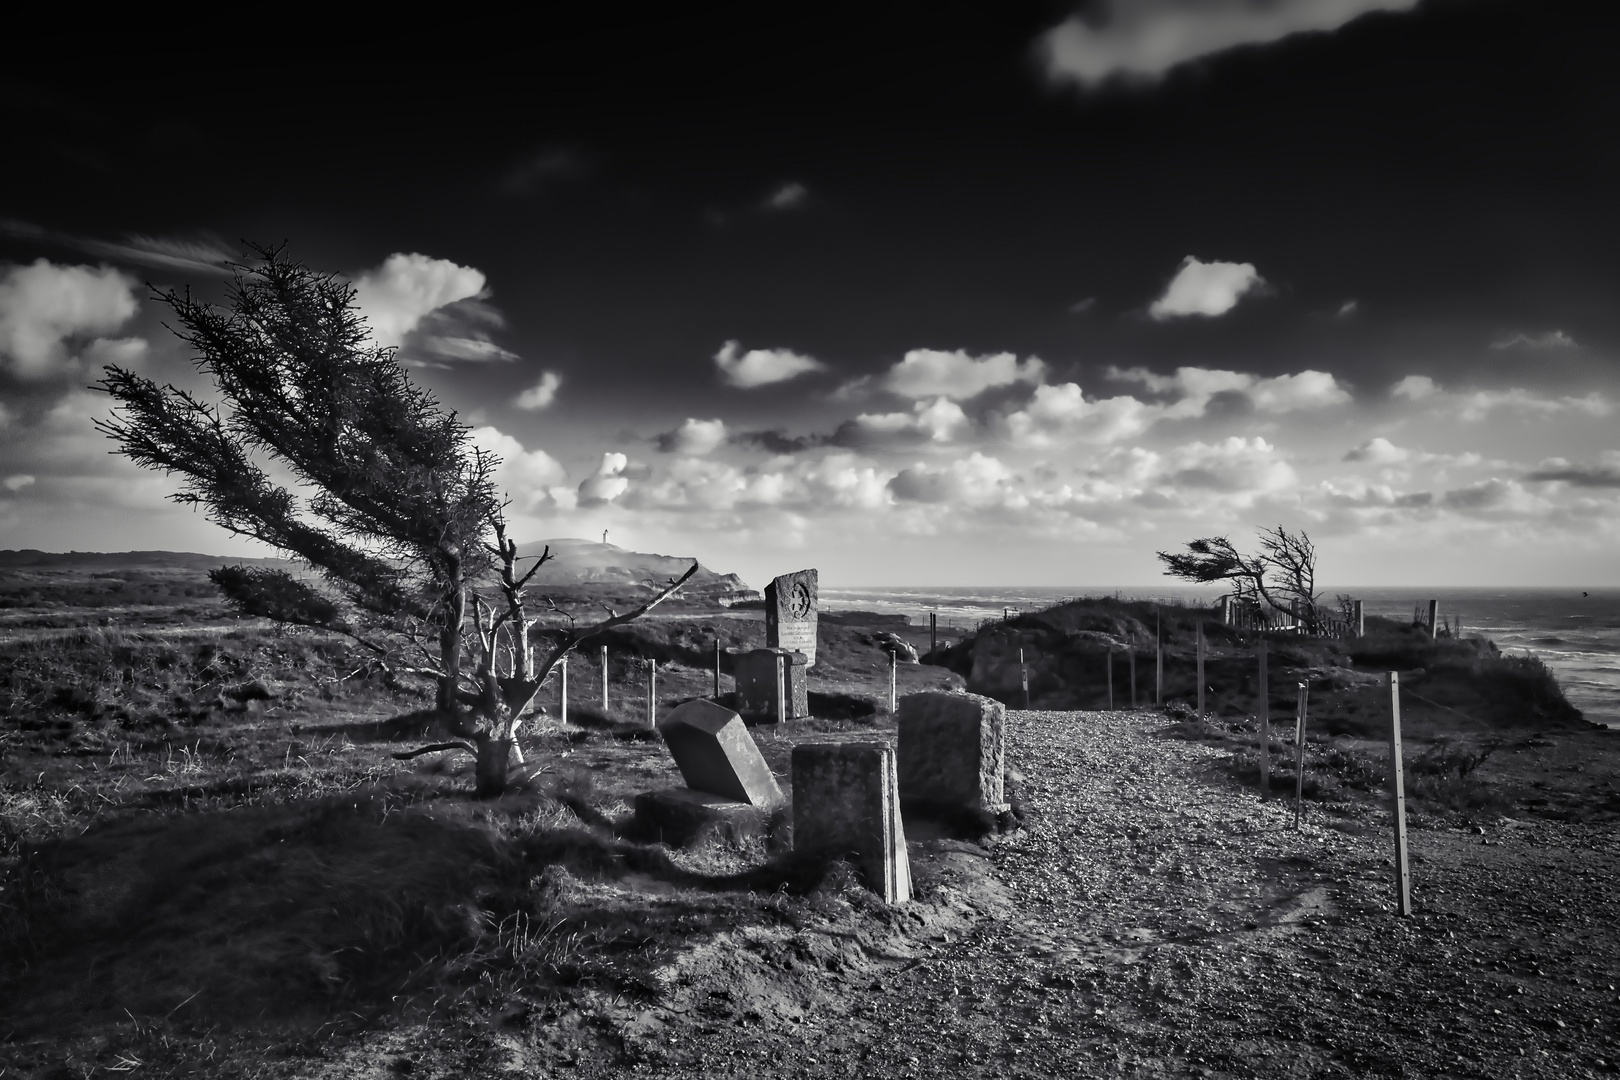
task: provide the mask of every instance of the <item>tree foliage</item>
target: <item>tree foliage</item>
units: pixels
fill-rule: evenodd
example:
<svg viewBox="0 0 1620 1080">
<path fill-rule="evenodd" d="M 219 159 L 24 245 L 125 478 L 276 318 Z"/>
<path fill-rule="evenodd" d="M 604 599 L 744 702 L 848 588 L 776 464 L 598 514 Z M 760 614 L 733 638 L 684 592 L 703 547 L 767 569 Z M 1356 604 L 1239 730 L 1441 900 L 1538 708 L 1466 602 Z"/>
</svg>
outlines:
<svg viewBox="0 0 1620 1080">
<path fill-rule="evenodd" d="M 481 788 L 504 785 L 505 755 L 532 697 L 557 662 L 585 637 L 637 617 L 686 582 L 697 565 L 641 608 L 587 627 L 536 629 L 525 591 L 550 549 L 521 571 L 492 477 L 499 460 L 473 445 L 468 427 L 411 379 L 392 349 L 375 345 L 349 283 L 287 259 L 283 248 L 252 247 L 250 261 L 237 265 L 224 308 L 173 290 L 156 294 L 177 319 L 176 334 L 196 352 L 195 365 L 217 391 L 217 402 L 111 365 L 97 387 L 115 398 L 113 417 L 97 424 L 136 463 L 180 478 L 174 501 L 203 508 L 213 521 L 234 534 L 248 535 L 300 560 L 317 573 L 313 579 L 274 570 L 222 567 L 210 576 L 240 612 L 347 635 L 391 675 L 430 680 L 451 731 L 478 747 Z M 304 496 L 272 474 L 272 468 L 291 477 Z M 486 755 L 493 778 L 485 785 Z"/>
</svg>

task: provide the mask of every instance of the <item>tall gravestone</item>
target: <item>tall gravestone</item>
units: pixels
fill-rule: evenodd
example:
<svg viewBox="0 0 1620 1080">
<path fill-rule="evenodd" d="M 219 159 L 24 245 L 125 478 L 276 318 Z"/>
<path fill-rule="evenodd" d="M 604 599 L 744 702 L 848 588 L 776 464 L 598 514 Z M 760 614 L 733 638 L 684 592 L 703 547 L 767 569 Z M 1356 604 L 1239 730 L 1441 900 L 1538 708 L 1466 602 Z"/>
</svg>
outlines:
<svg viewBox="0 0 1620 1080">
<path fill-rule="evenodd" d="M 787 649 L 805 653 L 808 666 L 815 666 L 818 614 L 818 571 L 812 568 L 776 577 L 765 589 L 766 639 L 767 648 Z"/>
</svg>

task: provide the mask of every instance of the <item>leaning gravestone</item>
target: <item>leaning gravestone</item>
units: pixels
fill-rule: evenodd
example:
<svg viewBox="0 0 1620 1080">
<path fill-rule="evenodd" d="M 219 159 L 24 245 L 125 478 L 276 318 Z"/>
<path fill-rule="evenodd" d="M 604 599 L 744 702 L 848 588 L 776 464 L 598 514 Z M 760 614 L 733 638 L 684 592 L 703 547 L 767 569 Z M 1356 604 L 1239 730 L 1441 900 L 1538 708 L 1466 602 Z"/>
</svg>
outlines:
<svg viewBox="0 0 1620 1080">
<path fill-rule="evenodd" d="M 807 696 L 807 659 L 803 653 L 793 650 L 767 648 L 753 650 L 736 658 L 735 673 L 739 710 L 749 717 L 777 720 L 802 718 L 809 715 Z"/>
<path fill-rule="evenodd" d="M 897 750 L 899 793 L 906 804 L 920 809 L 945 812 L 978 811 L 996 815 L 1009 808 L 1004 800 L 1004 745 L 1005 705 L 992 699 L 965 693 L 924 692 L 908 695 L 899 701 Z"/>
<path fill-rule="evenodd" d="M 848 858 L 860 869 L 869 888 L 891 904 L 908 902 L 912 892 L 907 849 L 900 811 L 894 749 L 883 743 L 825 743 L 796 745 L 792 753 L 794 849 L 801 856 L 824 859 Z"/>
<path fill-rule="evenodd" d="M 805 653 L 808 666 L 814 666 L 816 655 L 818 612 L 818 571 L 812 568 L 777 577 L 765 588 L 766 647 L 793 650 Z"/>
<path fill-rule="evenodd" d="M 783 802 L 782 792 L 738 713 L 707 700 L 697 699 L 677 707 L 657 726 L 687 786 L 643 793 L 635 797 L 636 822 L 643 832 L 677 844 L 687 842 L 710 823 L 739 823 Z"/>
</svg>

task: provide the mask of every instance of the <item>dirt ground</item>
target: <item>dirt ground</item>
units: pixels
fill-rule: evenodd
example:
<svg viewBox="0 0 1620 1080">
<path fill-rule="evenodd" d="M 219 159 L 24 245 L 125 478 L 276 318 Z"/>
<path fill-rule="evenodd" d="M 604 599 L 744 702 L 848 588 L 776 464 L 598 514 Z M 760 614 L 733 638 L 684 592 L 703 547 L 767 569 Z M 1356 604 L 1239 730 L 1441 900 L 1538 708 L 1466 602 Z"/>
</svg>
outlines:
<svg viewBox="0 0 1620 1080">
<path fill-rule="evenodd" d="M 894 1077 L 1581 1077 L 1617 1072 L 1617 841 L 1613 821 L 1564 822 L 1520 815 L 1480 827 L 1430 822 L 1411 831 L 1415 916 L 1395 917 L 1387 814 L 1378 805 L 1308 805 L 1298 830 L 1287 800 L 1263 801 L 1231 780 L 1226 750 L 1167 735 L 1165 717 L 1151 713 L 1016 713 L 1009 715 L 1009 768 L 1025 826 L 986 845 L 912 837 L 921 899 L 888 913 L 863 903 L 855 885 L 792 922 L 698 935 L 662 959 L 639 996 L 585 987 L 544 1004 L 514 992 L 505 1007 L 459 1008 L 425 1023 L 397 1019 L 253 1064 L 224 1050 L 221 1071 L 285 1077 L 501 1076 Z M 540 884 L 578 902 L 647 908 L 676 900 L 650 876 L 580 880 L 562 873 Z M 1587 763 L 1615 759 L 1614 735 L 1594 732 L 1578 751 Z"/>
<path fill-rule="evenodd" d="M 1150 711 L 1009 712 L 1006 766 L 1022 826 L 975 841 L 908 819 L 916 900 L 886 909 L 842 866 L 807 877 L 790 862 L 790 819 L 674 852 L 626 828 L 633 792 L 679 782 L 666 750 L 645 731 L 536 722 L 523 737 L 535 775 L 502 801 L 472 800 L 468 763 L 448 757 L 398 762 L 389 755 L 428 734 L 396 716 L 418 706 L 344 676 L 344 658 L 315 643 L 249 630 L 190 626 L 173 604 L 200 602 L 183 592 L 151 609 L 138 636 L 27 645 L 63 618 L 54 608 L 13 629 L 1 746 L 0 916 L 33 906 L 37 957 L 0 967 L 0 1078 L 106 1076 L 383 1077 L 852 1076 L 1567 1077 L 1618 1073 L 1620 732 L 1578 729 L 1507 732 L 1478 768 L 1410 804 L 1415 916 L 1395 918 L 1387 807 L 1356 778 L 1374 770 L 1380 749 L 1322 733 L 1300 829 L 1287 800 L 1262 801 L 1241 765 L 1255 738 L 1237 717 L 1202 725 Z M 661 706 L 708 689 L 713 672 L 682 658 L 757 629 L 750 620 L 659 620 L 617 645 L 614 696 L 638 714 L 636 657 L 663 656 Z M 785 788 L 792 745 L 808 740 L 893 738 L 893 717 L 873 715 L 755 727 L 755 739 Z M 887 658 L 854 627 L 830 633 L 824 690 L 887 701 Z M 940 668 L 901 667 L 900 694 L 961 680 Z M 593 688 L 588 666 L 573 688 L 583 702 Z"/>
</svg>

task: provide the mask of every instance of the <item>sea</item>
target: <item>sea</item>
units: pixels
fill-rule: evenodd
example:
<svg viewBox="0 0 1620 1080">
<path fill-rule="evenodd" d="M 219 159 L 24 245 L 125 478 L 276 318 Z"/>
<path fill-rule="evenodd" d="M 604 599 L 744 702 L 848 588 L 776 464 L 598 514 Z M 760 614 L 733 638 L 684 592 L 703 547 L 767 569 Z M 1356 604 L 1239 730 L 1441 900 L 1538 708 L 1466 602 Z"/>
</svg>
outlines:
<svg viewBox="0 0 1620 1080">
<path fill-rule="evenodd" d="M 1325 599 L 1342 593 L 1363 600 L 1364 614 L 1409 620 L 1419 608 L 1426 614 L 1428 600 L 1438 600 L 1440 617 L 1468 636 L 1483 635 L 1507 652 L 1525 652 L 1541 658 L 1553 671 L 1568 698 L 1590 721 L 1620 728 L 1620 589 L 1536 588 L 1452 588 L 1423 590 L 1387 587 L 1323 589 Z M 1072 598 L 1111 596 L 1129 600 L 1182 604 L 1211 604 L 1221 592 L 1198 587 L 1163 584 L 1131 588 L 1063 586 L 1013 587 L 910 587 L 820 588 L 820 606 L 830 611 L 856 610 L 909 616 L 914 626 L 927 626 L 929 613 L 937 614 L 939 626 L 959 631 L 1016 612 L 1039 610 Z"/>
</svg>

